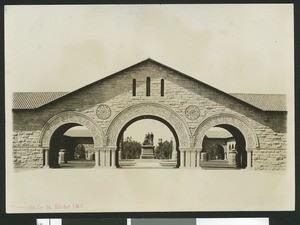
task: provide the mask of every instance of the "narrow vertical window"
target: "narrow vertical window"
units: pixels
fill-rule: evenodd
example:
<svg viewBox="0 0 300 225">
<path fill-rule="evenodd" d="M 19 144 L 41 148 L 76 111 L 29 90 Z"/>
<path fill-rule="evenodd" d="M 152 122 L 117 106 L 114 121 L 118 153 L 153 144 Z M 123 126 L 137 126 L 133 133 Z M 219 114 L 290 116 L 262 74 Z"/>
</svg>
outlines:
<svg viewBox="0 0 300 225">
<path fill-rule="evenodd" d="M 161 79 L 161 96 L 164 96 L 164 79 Z"/>
<path fill-rule="evenodd" d="M 132 90 L 133 96 L 136 96 L 136 79 L 133 79 Z"/>
<path fill-rule="evenodd" d="M 150 85 L 151 81 L 150 77 L 147 77 L 146 82 L 146 96 L 150 96 Z"/>
</svg>

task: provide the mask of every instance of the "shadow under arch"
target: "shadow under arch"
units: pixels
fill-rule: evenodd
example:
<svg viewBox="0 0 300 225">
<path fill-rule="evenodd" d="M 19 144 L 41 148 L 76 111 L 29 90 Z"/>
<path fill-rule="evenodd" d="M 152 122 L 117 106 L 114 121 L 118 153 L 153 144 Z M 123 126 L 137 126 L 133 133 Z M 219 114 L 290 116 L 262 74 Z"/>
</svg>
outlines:
<svg viewBox="0 0 300 225">
<path fill-rule="evenodd" d="M 235 141 L 235 145 L 234 150 L 235 151 L 237 152 L 235 161 L 238 168 L 246 168 L 247 166 L 247 155 L 245 138 L 243 134 L 242 134 L 240 130 L 233 126 L 231 125 L 221 124 L 214 127 L 217 127 L 222 128 L 228 131 L 233 137 Z M 202 147 L 204 152 L 208 150 L 204 148 L 205 143 L 205 139 L 203 139 Z M 226 153 L 226 152 L 222 146 L 217 144 L 217 146 L 218 146 L 222 147 L 223 151 L 223 156 L 222 160 L 224 160 L 224 153 Z M 233 149 L 230 150 L 233 151 Z"/>
<path fill-rule="evenodd" d="M 125 124 L 120 131 L 117 138 L 117 144 L 116 142 L 117 148 L 116 157 L 115 159 L 117 168 L 118 167 L 120 167 L 119 162 L 119 157 L 118 157 L 120 149 L 120 144 L 122 136 L 125 130 L 132 124 L 138 121 L 145 119 L 151 119 L 156 120 L 162 123 L 168 127 L 172 133 L 174 137 L 176 145 L 177 163 L 176 168 L 179 168 L 180 164 L 179 144 L 179 139 L 177 134 L 175 130 L 171 124 L 169 122 L 162 118 L 154 115 L 142 115 L 144 116 L 139 116 L 132 119 Z"/>
<path fill-rule="evenodd" d="M 61 149 L 64 149 L 65 153 L 64 157 L 65 161 L 74 160 L 75 144 L 74 140 L 72 141 L 68 141 L 66 136 L 64 136 L 65 132 L 74 127 L 80 126 L 84 127 L 80 124 L 72 123 L 68 123 L 62 125 L 55 130 L 50 139 L 49 152 L 49 165 L 51 168 L 55 168 L 60 167 L 58 157 L 59 159 L 59 153 Z M 93 148 L 94 146 L 94 142 L 92 142 Z"/>
<path fill-rule="evenodd" d="M 254 131 L 250 125 L 243 119 L 235 115 L 227 113 L 220 113 L 222 114 L 217 114 L 207 118 L 198 126 L 195 132 L 195 147 L 198 147 L 202 149 L 203 145 L 203 141 L 206 133 L 210 128 L 215 127 L 220 127 L 230 132 L 236 140 L 236 146 L 238 153 L 237 161 L 237 165 L 242 168 L 251 167 L 252 158 L 251 157 L 251 152 L 255 149 L 259 149 L 259 143 L 256 135 Z"/>
<path fill-rule="evenodd" d="M 208 130 L 213 127 L 221 127 L 228 130 L 228 128 L 234 128 L 238 131 L 244 136 L 245 140 L 245 146 L 247 149 L 251 149 L 251 150 L 259 148 L 259 142 L 257 137 L 252 127 L 243 119 L 233 114 L 225 113 L 220 113 L 222 114 L 217 114 L 209 117 L 200 123 L 196 129 L 194 134 L 195 138 L 195 147 L 201 147 L 205 135 Z"/>
<path fill-rule="evenodd" d="M 65 111 L 54 116 L 48 120 L 42 129 L 39 139 L 39 143 L 43 150 L 43 163 L 45 168 L 49 168 L 49 166 L 56 167 L 58 163 L 57 162 L 58 153 L 57 150 L 60 146 L 57 146 L 61 143 L 60 139 L 66 131 L 71 128 L 77 126 L 82 126 L 88 129 L 91 135 L 94 144 L 94 148 L 102 147 L 106 140 L 105 136 L 102 131 L 96 123 L 89 117 L 81 113 L 73 111 Z"/>
</svg>

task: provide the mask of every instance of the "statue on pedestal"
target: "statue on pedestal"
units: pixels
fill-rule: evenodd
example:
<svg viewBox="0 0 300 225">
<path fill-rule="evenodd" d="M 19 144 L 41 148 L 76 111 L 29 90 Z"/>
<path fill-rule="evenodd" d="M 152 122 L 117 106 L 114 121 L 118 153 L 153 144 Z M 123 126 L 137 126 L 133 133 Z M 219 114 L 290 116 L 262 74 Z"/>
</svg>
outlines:
<svg viewBox="0 0 300 225">
<path fill-rule="evenodd" d="M 143 145 L 148 145 L 149 141 L 149 135 L 147 134 L 145 134 L 145 139 L 144 137 Z"/>
<path fill-rule="evenodd" d="M 152 132 L 151 131 L 151 135 L 148 131 L 148 134 L 145 134 L 145 136 L 144 140 L 142 144 L 142 149 L 140 159 L 154 159 L 154 147 L 155 149 L 153 138 L 154 140 L 154 136 Z"/>
<path fill-rule="evenodd" d="M 148 134 L 145 134 L 145 139 L 144 137 L 143 145 L 152 145 L 155 143 L 153 142 L 154 136 L 152 132 L 151 131 L 151 135 L 148 131 Z"/>
<path fill-rule="evenodd" d="M 152 132 L 151 131 L 150 138 L 150 144 L 153 145 L 154 145 L 153 139 L 154 141 L 154 136 Z"/>
</svg>

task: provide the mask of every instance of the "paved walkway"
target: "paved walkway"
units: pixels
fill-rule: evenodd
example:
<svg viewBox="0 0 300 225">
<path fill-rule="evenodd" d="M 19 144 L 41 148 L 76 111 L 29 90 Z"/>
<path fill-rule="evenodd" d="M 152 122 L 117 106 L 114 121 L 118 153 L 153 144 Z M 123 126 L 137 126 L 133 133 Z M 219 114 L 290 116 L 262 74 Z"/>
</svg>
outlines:
<svg viewBox="0 0 300 225">
<path fill-rule="evenodd" d="M 76 168 L 93 168 L 95 165 L 95 161 L 93 160 L 71 160 L 66 163 L 60 164 L 60 168 L 59 166 L 58 169 L 62 169 L 67 168 L 65 169 Z"/>
<path fill-rule="evenodd" d="M 173 168 L 176 166 L 176 162 L 173 162 L 169 161 L 169 162 L 157 159 L 136 159 L 132 161 L 130 162 L 132 163 L 122 163 L 124 162 L 120 161 L 121 168 L 128 169 L 139 169 L 143 168 L 152 169 L 168 169 Z M 163 164 L 163 165 L 161 164 L 162 162 Z"/>
<path fill-rule="evenodd" d="M 173 168 L 176 166 L 176 162 L 162 160 L 156 159 L 136 159 L 134 160 L 120 160 L 120 167 L 126 169 L 140 169 L 144 168 L 151 169 L 166 169 Z M 61 169 L 80 168 L 93 168 L 95 165 L 95 161 L 91 160 L 71 160 L 66 163 L 61 164 L 59 165 L 61 166 L 56 169 Z M 163 165 L 160 164 L 162 163 Z"/>
</svg>

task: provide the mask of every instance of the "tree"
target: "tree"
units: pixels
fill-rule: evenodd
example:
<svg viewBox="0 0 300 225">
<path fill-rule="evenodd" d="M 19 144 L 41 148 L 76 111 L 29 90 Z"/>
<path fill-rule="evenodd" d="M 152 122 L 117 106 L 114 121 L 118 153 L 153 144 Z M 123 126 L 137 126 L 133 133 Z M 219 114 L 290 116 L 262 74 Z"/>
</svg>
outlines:
<svg viewBox="0 0 300 225">
<path fill-rule="evenodd" d="M 79 144 L 75 147 L 74 158 L 77 159 L 85 159 L 85 148 L 83 144 Z"/>
<path fill-rule="evenodd" d="M 170 159 L 172 155 L 172 143 L 168 141 L 163 141 L 165 142 L 160 142 L 156 148 L 155 151 L 155 157 L 158 159 Z"/>
<path fill-rule="evenodd" d="M 127 137 L 125 141 L 123 141 L 122 155 L 122 159 L 136 159 L 140 158 L 141 152 L 141 143 L 133 140 L 132 139 L 131 137 Z"/>
<path fill-rule="evenodd" d="M 217 144 L 212 144 L 206 149 L 207 155 L 208 153 L 209 160 L 224 159 L 224 150 L 222 146 Z"/>
</svg>

